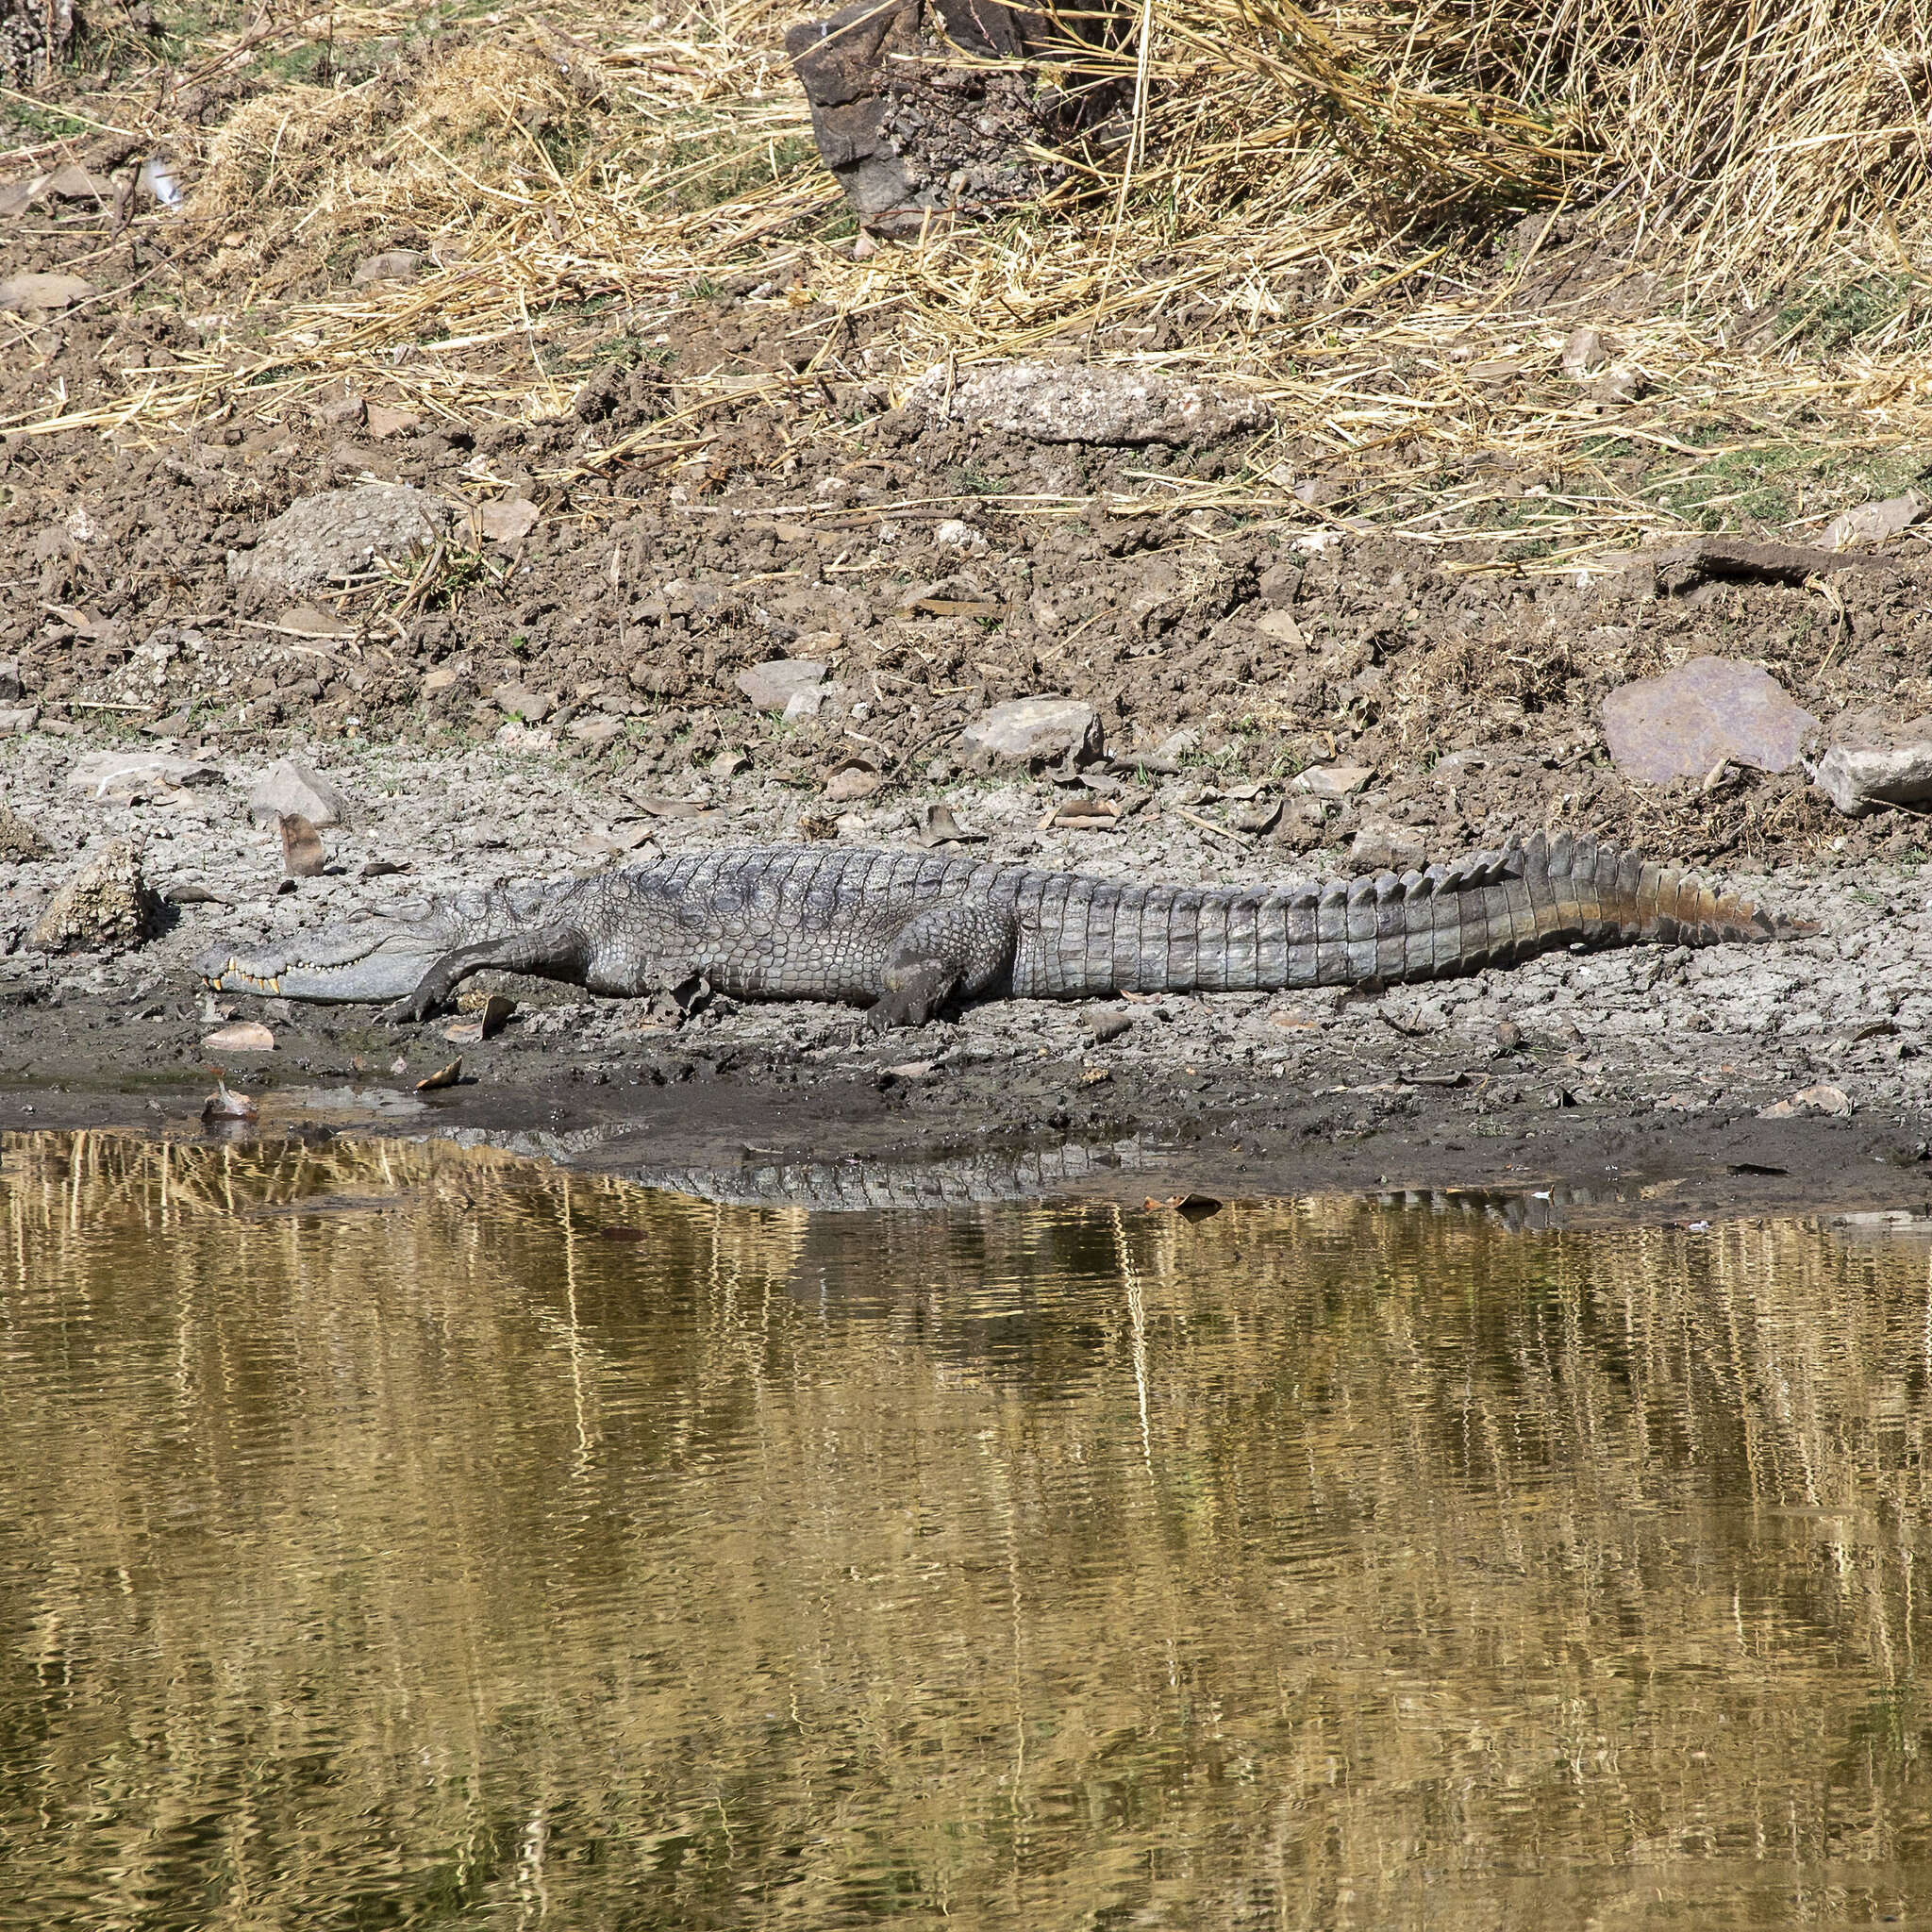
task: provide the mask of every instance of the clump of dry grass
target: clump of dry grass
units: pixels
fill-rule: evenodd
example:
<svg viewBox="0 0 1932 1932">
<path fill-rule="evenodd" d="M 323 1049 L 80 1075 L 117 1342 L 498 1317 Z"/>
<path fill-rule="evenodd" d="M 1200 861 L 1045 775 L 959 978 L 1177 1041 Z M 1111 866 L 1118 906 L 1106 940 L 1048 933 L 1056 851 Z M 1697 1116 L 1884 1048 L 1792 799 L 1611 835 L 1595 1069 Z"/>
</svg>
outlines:
<svg viewBox="0 0 1932 1932">
<path fill-rule="evenodd" d="M 540 418 L 567 407 L 575 381 L 557 351 L 616 336 L 648 341 L 727 279 L 768 281 L 818 344 L 810 368 L 756 385 L 689 373 L 675 418 L 616 443 L 594 462 L 675 443 L 695 411 L 819 393 L 823 376 L 869 393 L 935 361 L 1041 349 L 1222 366 L 1263 386 L 1278 407 L 1280 435 L 1223 485 L 1147 475 L 1117 508 L 1236 506 L 1322 521 L 1289 491 L 1331 460 L 1365 473 L 1348 514 L 1441 546 L 1491 545 L 1500 516 L 1522 557 L 1548 569 L 1672 528 L 1670 517 L 1590 466 L 1607 443 L 1703 457 L 1678 431 L 1701 413 L 1781 446 L 1824 416 L 1882 456 L 1924 436 L 1932 227 L 1932 0 L 1532 0 L 1141 1 L 1111 54 L 1082 45 L 1085 76 L 1129 84 L 1132 113 L 1097 132 L 1058 196 L 986 228 L 945 229 L 856 258 L 850 218 L 819 163 L 780 36 L 800 7 L 755 0 L 674 22 L 576 14 L 568 37 L 538 19 L 494 17 L 361 78 L 265 87 L 211 134 L 173 130 L 204 169 L 188 217 L 211 278 L 242 298 L 295 297 L 244 386 L 249 408 L 275 412 L 336 379 L 441 413 Z M 215 75 L 327 27 L 341 75 L 355 46 L 393 42 L 411 10 L 367 8 L 246 29 L 209 47 L 196 73 Z M 1651 407 L 1607 411 L 1562 375 L 1557 352 L 1574 325 L 1614 314 L 1619 363 L 1654 391 Z M 232 353 L 99 419 L 159 424 L 236 395 Z M 1445 458 L 1497 450 L 1552 478 L 1528 505 L 1441 480 Z M 431 262 L 419 281 L 344 287 L 353 252 L 402 228 L 423 236 Z M 889 319 L 866 373 L 845 366 L 830 315 Z"/>
</svg>

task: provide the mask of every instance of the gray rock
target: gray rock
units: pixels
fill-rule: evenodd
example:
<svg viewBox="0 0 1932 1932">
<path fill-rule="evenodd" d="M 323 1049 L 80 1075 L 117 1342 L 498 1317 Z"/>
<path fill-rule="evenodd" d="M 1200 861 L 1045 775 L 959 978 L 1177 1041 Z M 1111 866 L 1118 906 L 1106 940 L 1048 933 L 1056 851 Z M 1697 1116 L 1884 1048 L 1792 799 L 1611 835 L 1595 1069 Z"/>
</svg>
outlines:
<svg viewBox="0 0 1932 1932">
<path fill-rule="evenodd" d="M 407 485 L 372 484 L 320 493 L 298 500 L 267 525 L 254 550 L 229 552 L 228 574 L 232 583 L 256 595 L 300 593 L 359 577 L 370 571 L 378 558 L 400 559 L 435 544 L 446 531 L 455 512 L 443 500 Z"/>
<path fill-rule="evenodd" d="M 1413 869 L 1419 870 L 1426 864 L 1424 836 L 1412 828 L 1384 824 L 1362 827 L 1352 841 L 1349 857 L 1352 869 L 1360 872 L 1392 871 L 1398 874 Z"/>
<path fill-rule="evenodd" d="M 1932 498 L 1913 489 L 1897 497 L 1871 503 L 1844 511 L 1827 526 L 1823 539 L 1824 547 L 1837 552 L 1859 543 L 1881 542 L 1896 536 L 1932 513 Z"/>
<path fill-rule="evenodd" d="M 17 704 L 22 696 L 19 658 L 0 658 L 0 704 Z"/>
<path fill-rule="evenodd" d="M 1868 713 L 1841 717 L 1831 729 L 1833 741 L 1810 772 L 1813 779 L 1841 813 L 1855 817 L 1883 807 L 1932 803 L 1932 715 L 1901 723 Z"/>
<path fill-rule="evenodd" d="M 908 404 L 977 428 L 1046 441 L 1117 444 L 1208 442 L 1261 429 L 1273 419 L 1268 404 L 1257 393 L 1229 382 L 1180 379 L 1148 368 L 1017 361 L 984 365 L 955 373 L 940 366 L 920 378 L 907 397 Z"/>
<path fill-rule="evenodd" d="M 511 683 L 506 683 L 495 688 L 491 694 L 492 701 L 506 714 L 529 725 L 541 724 L 556 708 L 556 700 L 552 695 Z"/>
<path fill-rule="evenodd" d="M 33 705 L 22 706 L 0 706 L 0 738 L 23 735 L 33 730 L 40 719 L 40 707 Z"/>
<path fill-rule="evenodd" d="M 1030 762 L 1054 762 L 1072 756 L 1075 760 L 1098 756 L 1102 745 L 1102 724 L 1094 708 L 1076 699 L 1038 697 L 1011 701 L 996 706 L 964 727 L 962 742 L 968 749 L 984 751 L 1003 759 Z"/>
<path fill-rule="evenodd" d="M 794 696 L 815 691 L 825 680 L 828 666 L 821 661 L 801 658 L 772 660 L 751 666 L 738 674 L 734 682 L 758 711 L 783 714 Z"/>
<path fill-rule="evenodd" d="M 68 787 L 96 800 L 129 804 L 184 793 L 190 788 L 210 788 L 224 783 L 222 773 L 215 767 L 194 759 L 149 752 L 94 752 L 79 758 L 68 775 Z"/>
<path fill-rule="evenodd" d="M 10 808 L 0 806 L 0 861 L 16 864 L 36 863 L 51 856 L 52 848 L 37 827 Z"/>
<path fill-rule="evenodd" d="M 326 778 L 292 759 L 281 759 L 267 769 L 252 785 L 248 798 L 249 818 L 258 825 L 272 825 L 284 817 L 300 817 L 318 828 L 347 824 L 353 812 L 349 798 Z"/>
<path fill-rule="evenodd" d="M 28 273 L 0 282 L 0 309 L 25 316 L 58 313 L 95 295 L 98 291 L 92 284 L 77 276 L 55 273 Z"/>
<path fill-rule="evenodd" d="M 1602 713 L 1607 744 L 1618 771 L 1643 783 L 1662 784 L 1678 777 L 1702 777 L 1724 760 L 1777 774 L 1798 763 L 1801 744 L 1819 721 L 1796 704 L 1765 670 L 1740 661 L 1706 657 L 1694 659 L 1663 675 L 1627 684 L 1605 697 Z"/>
<path fill-rule="evenodd" d="M 116 839 L 62 887 L 39 918 L 29 943 L 46 954 L 89 951 L 110 953 L 125 951 L 141 944 L 158 929 L 160 908 L 158 899 L 146 884 L 138 853 L 129 841 Z"/>
<path fill-rule="evenodd" d="M 1563 373 L 1573 380 L 1581 381 L 1595 374 L 1608 361 L 1607 346 L 1598 330 L 1585 325 L 1574 330 L 1566 342 L 1561 358 Z"/>
<path fill-rule="evenodd" d="M 360 285 L 388 280 L 410 280 L 416 276 L 425 258 L 421 252 L 408 249 L 393 249 L 367 256 L 358 260 L 353 272 L 353 283 Z"/>
</svg>

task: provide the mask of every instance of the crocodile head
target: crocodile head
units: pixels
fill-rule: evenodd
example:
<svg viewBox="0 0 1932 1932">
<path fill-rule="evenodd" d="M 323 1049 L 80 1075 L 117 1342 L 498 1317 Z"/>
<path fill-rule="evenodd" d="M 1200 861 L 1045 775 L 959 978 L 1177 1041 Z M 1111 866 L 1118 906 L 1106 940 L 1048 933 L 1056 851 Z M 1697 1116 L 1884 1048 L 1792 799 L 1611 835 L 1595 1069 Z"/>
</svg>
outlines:
<svg viewBox="0 0 1932 1932">
<path fill-rule="evenodd" d="M 411 992 L 447 946 L 447 939 L 437 932 L 370 919 L 311 934 L 298 934 L 244 953 L 219 946 L 196 957 L 192 968 L 209 989 L 219 992 L 266 994 L 305 1001 L 346 1003 L 387 1003 Z"/>
</svg>

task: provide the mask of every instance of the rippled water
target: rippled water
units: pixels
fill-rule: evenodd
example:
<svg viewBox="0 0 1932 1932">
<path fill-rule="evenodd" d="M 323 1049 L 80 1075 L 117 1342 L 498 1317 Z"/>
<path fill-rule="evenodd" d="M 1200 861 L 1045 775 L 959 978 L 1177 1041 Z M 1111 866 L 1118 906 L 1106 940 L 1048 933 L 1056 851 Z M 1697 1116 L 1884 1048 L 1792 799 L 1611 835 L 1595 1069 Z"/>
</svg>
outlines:
<svg viewBox="0 0 1932 1932">
<path fill-rule="evenodd" d="M 1923 1921 L 1932 1909 L 1932 1733 L 1923 1687 L 1932 1244 L 1790 1221 L 1691 1230 L 1523 1228 L 1479 1202 L 1231 1205 L 1203 1221 L 1091 1203 L 831 1214 L 709 1203 L 430 1145 L 195 1149 L 53 1134 L 8 1141 L 0 1204 L 0 1927 L 837 1926 L 878 1921 L 987 1927 L 1732 1925 Z"/>
</svg>

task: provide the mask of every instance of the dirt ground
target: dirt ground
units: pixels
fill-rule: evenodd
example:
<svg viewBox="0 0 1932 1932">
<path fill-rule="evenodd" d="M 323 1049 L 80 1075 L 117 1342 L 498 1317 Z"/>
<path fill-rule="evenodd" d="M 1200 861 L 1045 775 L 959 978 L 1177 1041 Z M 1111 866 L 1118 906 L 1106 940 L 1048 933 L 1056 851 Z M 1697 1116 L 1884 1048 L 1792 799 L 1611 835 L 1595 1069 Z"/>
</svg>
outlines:
<svg viewBox="0 0 1932 1932">
<path fill-rule="evenodd" d="M 1826 935 L 1721 965 L 1678 953 L 1564 961 L 1375 1000 L 1163 1000 L 1103 1041 L 1085 1013 L 1014 1003 L 884 1042 L 858 1038 L 841 1013 L 722 1011 L 658 1032 L 603 1004 L 529 996 L 507 1032 L 465 1059 L 475 1083 L 419 1103 L 408 1090 L 448 1053 L 433 1027 L 396 1041 L 360 1013 L 274 1013 L 276 1051 L 233 1075 L 318 1120 L 581 1135 L 578 1155 L 689 1167 L 776 1152 L 793 1158 L 1138 1137 L 1211 1187 L 1618 1181 L 1747 1203 L 1782 1194 L 1909 1197 L 1930 1179 L 1925 1045 L 1931 834 L 1905 810 L 1841 819 L 1805 776 L 1724 768 L 1702 783 L 1634 786 L 1608 764 L 1599 707 L 1616 686 L 1706 653 L 1764 664 L 1818 718 L 1932 713 L 1932 542 L 1904 537 L 1890 564 L 1836 571 L 1803 587 L 1688 579 L 1642 550 L 1559 570 L 1510 521 L 1538 503 L 1667 500 L 1694 451 L 1742 432 L 1639 399 L 1574 462 L 1538 469 L 1479 439 L 1441 458 L 1440 487 L 1496 508 L 1494 541 L 1448 546 L 1364 518 L 1387 453 L 1270 448 L 1309 478 L 1299 518 L 1244 509 L 1245 446 L 1087 448 L 975 435 L 907 408 L 888 317 L 836 310 L 792 278 L 738 271 L 692 290 L 662 328 L 610 309 L 538 362 L 555 408 L 522 421 L 409 410 L 360 380 L 258 404 L 242 382 L 170 425 L 113 414 L 135 384 L 216 364 L 247 371 L 299 305 L 354 286 L 350 258 L 262 295 L 234 249 L 171 250 L 157 218 L 69 199 L 12 218 L 0 269 L 82 275 L 101 291 L 62 312 L 0 318 L 0 706 L 32 718 L 0 747 L 5 800 L 53 841 L 46 860 L 0 864 L 6 1107 L 39 1124 L 191 1118 L 206 1090 L 209 1013 L 183 964 L 222 918 L 255 933 L 389 890 L 352 875 L 368 857 L 407 865 L 423 884 L 611 863 L 681 843 L 805 836 L 892 843 L 917 836 L 935 800 L 987 832 L 991 856 L 1179 879 L 1344 871 L 1360 834 L 1439 858 L 1554 824 L 1752 880 Z M 456 507 L 446 544 L 328 595 L 266 598 L 234 575 L 272 519 L 305 495 L 373 480 L 410 483 Z M 157 876 L 197 880 L 233 906 L 184 905 L 171 935 L 119 960 L 49 959 L 24 950 L 36 910 L 84 854 L 115 834 L 138 838 Z M 277 856 L 240 806 L 245 775 L 291 750 L 343 780 L 367 808 L 332 844 L 339 874 L 276 898 Z M 990 704 L 1036 693 L 1084 698 L 1101 716 L 1106 756 L 1081 777 L 998 766 L 959 736 Z M 134 807 L 81 802 L 65 785 L 75 760 L 101 746 L 182 752 L 229 773 L 225 787 Z M 791 656 L 825 661 L 836 691 L 816 717 L 789 722 L 750 706 L 737 674 Z M 1758 1120 L 1759 1108 L 1824 1081 L 1851 1096 L 1849 1120 Z M 1316 358 L 1338 387 L 1405 381 L 1374 348 Z M 1340 760 L 1374 774 L 1354 795 L 1323 801 L 1292 786 L 1305 767 Z M 1144 511 L 1158 481 L 1218 488 L 1206 508 Z M 360 260 L 429 245 L 403 225 L 360 238 Z M 1075 794 L 1111 802 L 1087 831 L 1048 824 Z M 1832 500 L 1834 430 L 1820 422 L 1812 501 Z M 38 434 L 51 402 L 92 426 Z M 1187 347 L 1186 312 L 1155 346 Z"/>
</svg>

